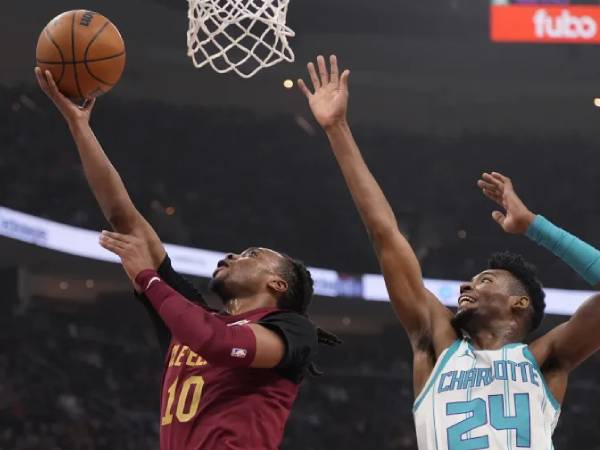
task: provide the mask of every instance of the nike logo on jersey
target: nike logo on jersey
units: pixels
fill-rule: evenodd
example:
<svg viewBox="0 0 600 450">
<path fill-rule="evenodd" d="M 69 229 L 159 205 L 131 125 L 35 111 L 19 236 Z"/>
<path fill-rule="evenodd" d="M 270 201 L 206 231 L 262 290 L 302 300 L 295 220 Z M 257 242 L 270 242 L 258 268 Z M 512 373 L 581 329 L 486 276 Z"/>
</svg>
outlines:
<svg viewBox="0 0 600 450">
<path fill-rule="evenodd" d="M 235 322 L 227 324 L 228 328 L 229 326 L 233 326 L 244 325 L 250 323 L 250 321 L 246 319 Z"/>
</svg>

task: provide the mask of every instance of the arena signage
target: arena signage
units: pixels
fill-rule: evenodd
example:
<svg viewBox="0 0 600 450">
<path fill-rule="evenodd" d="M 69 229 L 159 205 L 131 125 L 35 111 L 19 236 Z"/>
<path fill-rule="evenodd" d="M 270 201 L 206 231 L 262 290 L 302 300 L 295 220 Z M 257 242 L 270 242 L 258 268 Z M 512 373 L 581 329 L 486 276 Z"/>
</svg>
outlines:
<svg viewBox="0 0 600 450">
<path fill-rule="evenodd" d="M 595 44 L 600 44 L 600 6 L 578 6 L 568 5 L 562 6 L 538 4 L 534 5 L 508 5 L 492 4 L 490 13 L 491 39 L 496 42 L 564 43 Z"/>
<path fill-rule="evenodd" d="M 101 247 L 98 242 L 99 231 L 88 230 L 55 222 L 0 206 L 0 235 L 39 246 L 45 248 L 69 254 L 96 260 L 118 263 L 119 259 L 114 255 Z M 225 256 L 224 252 L 193 248 L 171 244 L 165 244 L 175 269 L 186 274 L 207 278 L 211 276 L 219 260 Z M 314 283 L 315 292 L 319 295 L 330 297 L 363 297 L 362 277 L 338 273 L 337 271 L 323 268 L 310 267 Z"/>
<path fill-rule="evenodd" d="M 87 230 L 55 222 L 0 206 L 0 235 L 44 248 L 90 259 L 119 263 L 118 258 L 98 245 L 98 231 Z M 352 297 L 375 301 L 388 301 L 388 294 L 383 277 L 379 274 L 347 275 L 331 269 L 309 267 L 315 282 L 315 292 L 319 295 L 329 297 Z M 225 253 L 170 244 L 164 244 L 176 270 L 186 274 L 202 277 L 210 277 L 218 261 L 225 256 Z M 596 292 L 545 288 L 547 313 L 570 315 L 589 297 Z M 448 306 L 456 306 L 461 282 L 456 280 L 424 279 L 425 286 L 440 299 L 442 303 Z"/>
</svg>

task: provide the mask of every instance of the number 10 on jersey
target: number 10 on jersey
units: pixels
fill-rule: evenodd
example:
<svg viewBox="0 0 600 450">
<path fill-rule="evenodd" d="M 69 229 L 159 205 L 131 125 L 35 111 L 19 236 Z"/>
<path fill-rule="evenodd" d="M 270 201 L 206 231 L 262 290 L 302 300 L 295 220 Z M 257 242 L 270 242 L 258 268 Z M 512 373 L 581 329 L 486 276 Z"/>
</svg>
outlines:
<svg viewBox="0 0 600 450">
<path fill-rule="evenodd" d="M 179 379 L 177 378 L 171 385 L 168 390 L 168 399 L 164 415 L 161 419 L 161 426 L 168 425 L 172 423 L 174 415 L 180 423 L 184 423 L 190 421 L 198 412 L 204 381 L 201 376 L 191 376 L 184 381 L 182 388 L 176 403 L 175 414 L 173 412 L 173 408 L 175 401 L 177 387 Z M 190 395 L 191 390 L 191 400 L 186 411 L 186 404 Z"/>
</svg>

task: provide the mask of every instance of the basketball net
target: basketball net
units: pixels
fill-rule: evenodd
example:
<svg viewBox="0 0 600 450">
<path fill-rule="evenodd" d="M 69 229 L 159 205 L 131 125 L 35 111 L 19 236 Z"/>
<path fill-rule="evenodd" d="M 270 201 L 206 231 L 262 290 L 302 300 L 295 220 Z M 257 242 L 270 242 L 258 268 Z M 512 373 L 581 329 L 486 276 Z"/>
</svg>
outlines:
<svg viewBox="0 0 600 450">
<path fill-rule="evenodd" d="M 288 38 L 295 36 L 295 32 L 285 25 L 289 0 L 188 0 L 189 6 L 188 14 L 189 24 L 187 36 L 188 44 L 188 54 L 192 59 L 195 67 L 200 68 L 208 64 L 218 73 L 225 73 L 233 71 L 243 78 L 250 78 L 263 68 L 272 66 L 282 61 L 293 62 L 295 58 L 294 54 L 288 43 Z"/>
</svg>

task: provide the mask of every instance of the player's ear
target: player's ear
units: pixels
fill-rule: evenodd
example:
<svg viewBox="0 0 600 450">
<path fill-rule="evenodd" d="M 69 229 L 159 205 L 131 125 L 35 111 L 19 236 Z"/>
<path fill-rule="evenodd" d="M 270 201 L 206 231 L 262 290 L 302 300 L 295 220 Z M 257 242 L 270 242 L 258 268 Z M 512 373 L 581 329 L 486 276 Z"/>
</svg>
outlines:
<svg viewBox="0 0 600 450">
<path fill-rule="evenodd" d="M 285 293 L 288 289 L 288 283 L 280 277 L 272 277 L 268 282 L 268 287 L 276 293 L 281 294 Z"/>
<path fill-rule="evenodd" d="M 512 301 L 512 307 L 519 310 L 524 310 L 528 309 L 530 304 L 530 300 L 529 297 L 525 296 L 513 296 L 511 297 Z"/>
</svg>

